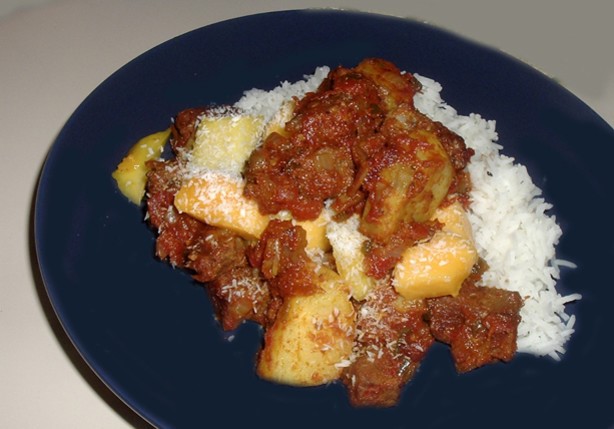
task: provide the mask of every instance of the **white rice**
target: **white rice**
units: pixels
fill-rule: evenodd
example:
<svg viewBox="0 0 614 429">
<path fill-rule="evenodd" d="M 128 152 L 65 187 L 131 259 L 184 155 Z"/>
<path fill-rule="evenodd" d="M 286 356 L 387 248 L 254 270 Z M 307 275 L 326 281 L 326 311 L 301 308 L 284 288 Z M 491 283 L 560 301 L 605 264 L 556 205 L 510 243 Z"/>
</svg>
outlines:
<svg viewBox="0 0 614 429">
<path fill-rule="evenodd" d="M 269 91 L 254 88 L 244 92 L 244 95 L 235 103 L 235 107 L 237 107 L 249 114 L 263 117 L 265 123 L 273 119 L 284 103 L 293 97 L 302 97 L 308 92 L 315 91 L 319 85 L 328 74 L 330 70 L 327 66 L 317 67 L 313 75 L 305 75 L 303 80 L 292 83 L 286 81 L 282 82 L 279 86 Z"/>
<path fill-rule="evenodd" d="M 525 300 L 521 313 L 522 320 L 518 332 L 518 351 L 541 356 L 547 355 L 558 360 L 565 351 L 564 346 L 574 331 L 575 317 L 567 315 L 565 305 L 582 297 L 578 294 L 562 296 L 555 290 L 561 267 L 574 267 L 573 263 L 557 260 L 555 250 L 562 233 L 554 216 L 547 212 L 553 207 L 542 198 L 542 192 L 532 181 L 525 167 L 500 152 L 503 147 L 496 143 L 498 139 L 494 121 L 483 119 L 479 114 L 459 115 L 455 109 L 445 103 L 440 96 L 441 85 L 429 78 L 414 74 L 424 87 L 415 97 L 415 106 L 432 119 L 440 122 L 464 138 L 467 146 L 476 151 L 468 167 L 473 185 L 470 218 L 478 251 L 489 267 L 482 280 L 482 284 L 519 292 Z M 256 89 L 248 90 L 235 105 L 250 114 L 263 116 L 266 121 L 271 120 L 290 97 L 302 97 L 306 92 L 314 91 L 330 70 L 324 66 L 316 69 L 315 74 L 304 76 L 305 80 L 294 83 L 284 82 L 271 91 Z"/>
<path fill-rule="evenodd" d="M 541 190 L 534 184 L 525 167 L 501 152 L 502 146 L 497 144 L 498 136 L 495 130 L 495 121 L 487 121 L 477 114 L 460 115 L 439 96 L 442 89 L 440 84 L 428 78 L 414 74 L 424 88 L 415 98 L 416 107 L 432 119 L 440 122 L 464 138 L 467 146 L 476 151 L 468 167 L 471 177 L 473 189 L 470 195 L 472 202 L 469 215 L 478 251 L 489 267 L 482 280 L 483 284 L 519 292 L 525 300 L 522 310 L 517 343 L 519 351 L 541 356 L 548 355 L 558 360 L 565 351 L 564 346 L 574 331 L 575 316 L 566 314 L 565 304 L 582 298 L 578 293 L 562 297 L 556 290 L 556 283 L 560 276 L 560 266 L 574 267 L 573 263 L 556 260 L 556 247 L 562 234 L 554 216 L 547 212 L 553 207 L 543 199 Z"/>
</svg>

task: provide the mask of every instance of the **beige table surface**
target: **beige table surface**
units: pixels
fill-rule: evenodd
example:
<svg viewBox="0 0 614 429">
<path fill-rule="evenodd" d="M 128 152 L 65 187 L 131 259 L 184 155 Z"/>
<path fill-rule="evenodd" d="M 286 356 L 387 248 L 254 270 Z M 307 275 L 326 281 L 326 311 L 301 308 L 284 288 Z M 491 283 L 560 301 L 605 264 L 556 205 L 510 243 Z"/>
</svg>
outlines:
<svg viewBox="0 0 614 429">
<path fill-rule="evenodd" d="M 138 54 L 172 37 L 198 27 L 229 18 L 265 11 L 310 7 L 332 7 L 363 10 L 423 20 L 512 54 L 558 80 L 610 123 L 614 124 L 614 33 L 612 1 L 606 0 L 562 1 L 553 0 L 479 1 L 294 1 L 94 0 L 0 0 L 0 121 L 2 132 L 1 178 L 3 207 L 0 228 L 2 244 L 0 294 L 0 428 L 109 428 L 148 427 L 146 423 L 114 397 L 88 368 L 69 343 L 51 309 L 32 259 L 31 222 L 36 180 L 46 154 L 64 122 L 81 101 L 104 79 Z"/>
</svg>

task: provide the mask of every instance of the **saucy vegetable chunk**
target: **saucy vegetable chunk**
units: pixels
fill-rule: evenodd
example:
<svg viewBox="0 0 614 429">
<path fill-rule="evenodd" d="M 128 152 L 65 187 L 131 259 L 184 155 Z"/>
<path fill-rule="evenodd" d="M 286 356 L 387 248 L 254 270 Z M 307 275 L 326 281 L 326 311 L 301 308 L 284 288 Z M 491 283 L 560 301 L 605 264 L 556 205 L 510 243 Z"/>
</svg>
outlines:
<svg viewBox="0 0 614 429">
<path fill-rule="evenodd" d="M 397 232 L 403 223 L 424 222 L 428 220 L 447 195 L 454 176 L 454 171 L 447 155 L 436 134 L 416 127 L 416 122 L 412 119 L 416 111 L 405 104 L 392 111 L 380 130 L 387 138 L 387 149 L 378 153 L 370 161 L 370 169 L 365 185 L 368 195 L 360 226 L 361 232 L 376 242 L 385 243 Z"/>
</svg>

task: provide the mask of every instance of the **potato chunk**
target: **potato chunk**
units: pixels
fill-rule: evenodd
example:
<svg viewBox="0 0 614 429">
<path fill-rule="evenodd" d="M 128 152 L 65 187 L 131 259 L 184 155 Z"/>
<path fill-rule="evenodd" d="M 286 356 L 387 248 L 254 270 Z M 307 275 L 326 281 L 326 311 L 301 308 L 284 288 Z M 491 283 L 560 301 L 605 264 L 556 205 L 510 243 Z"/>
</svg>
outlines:
<svg viewBox="0 0 614 429">
<path fill-rule="evenodd" d="M 187 214 L 210 225 L 230 229 L 248 239 L 254 239 L 260 236 L 269 222 L 269 217 L 259 213 L 257 204 L 243 196 L 243 181 L 220 173 L 208 172 L 201 176 L 191 179 L 179 189 L 175 197 L 174 204 L 179 211 Z"/>
<path fill-rule="evenodd" d="M 472 243 L 474 243 L 472 227 L 466 212 L 459 202 L 455 202 L 444 208 L 438 208 L 433 217 L 435 219 L 443 224 L 442 231 L 444 231 L 456 234 L 468 240 Z"/>
<path fill-rule="evenodd" d="M 348 287 L 332 270 L 320 268 L 320 290 L 315 294 L 304 296 L 294 296 L 285 300 L 274 323 L 266 332 L 264 346 L 260 354 L 257 369 L 258 375 L 264 379 L 285 384 L 300 386 L 312 386 L 324 384 L 338 379 L 342 371 L 340 362 L 348 359 L 352 350 L 355 319 L 355 313 L 348 296 Z"/>
<path fill-rule="evenodd" d="M 351 296 L 359 301 L 363 300 L 373 288 L 375 284 L 375 280 L 367 275 L 365 271 L 365 257 L 362 247 L 367 238 L 358 231 L 359 219 L 357 214 L 342 222 L 330 222 L 327 228 L 327 235 L 332 247 L 334 257 L 338 273 L 350 287 Z"/>
<path fill-rule="evenodd" d="M 269 215 L 263 215 L 259 212 L 257 204 L 243 195 L 244 182 L 240 179 L 215 172 L 208 172 L 198 177 L 188 180 L 176 194 L 174 202 L 176 209 L 210 225 L 229 229 L 248 239 L 255 239 L 259 238 L 271 219 Z M 330 249 L 330 244 L 326 235 L 327 217 L 323 214 L 316 219 L 311 221 L 295 222 L 307 232 L 307 249 L 319 249 L 326 251 Z M 287 216 L 280 216 L 281 220 Z"/>
<path fill-rule="evenodd" d="M 445 208 L 437 210 L 434 217 L 445 225 L 443 229 L 439 231 L 427 242 L 418 244 L 409 248 L 403 253 L 401 261 L 396 265 L 393 274 L 393 284 L 398 293 L 406 299 L 418 299 L 450 295 L 457 296 L 463 282 L 467 278 L 478 259 L 478 255 L 472 237 L 471 226 L 462 207 L 457 202 Z"/>
<path fill-rule="evenodd" d="M 302 227 L 306 231 L 307 239 L 307 249 L 320 249 L 325 252 L 330 250 L 331 246 L 326 234 L 326 228 L 329 221 L 329 218 L 323 210 L 319 217 L 313 220 L 305 221 L 296 221 L 296 224 Z"/>
<path fill-rule="evenodd" d="M 155 133 L 140 139 L 129 151 L 112 174 L 122 194 L 135 204 L 139 204 L 144 196 L 146 181 L 147 170 L 146 162 L 150 160 L 158 158 L 161 154 L 170 134 L 170 129 Z"/>
<path fill-rule="evenodd" d="M 263 120 L 259 117 L 236 114 L 229 114 L 225 116 L 205 116 L 200 122 L 197 129 L 193 148 L 190 155 L 192 165 L 206 169 L 223 172 L 230 175 L 239 176 L 248 157 L 259 142 L 263 126 Z"/>
</svg>

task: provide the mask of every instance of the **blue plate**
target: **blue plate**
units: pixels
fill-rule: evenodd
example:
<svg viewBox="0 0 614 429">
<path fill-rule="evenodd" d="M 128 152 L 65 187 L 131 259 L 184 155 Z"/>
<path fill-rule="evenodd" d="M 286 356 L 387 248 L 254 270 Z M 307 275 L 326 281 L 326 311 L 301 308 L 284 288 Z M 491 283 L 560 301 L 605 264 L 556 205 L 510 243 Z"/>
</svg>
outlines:
<svg viewBox="0 0 614 429">
<path fill-rule="evenodd" d="M 213 422 L 226 422 L 231 427 L 264 423 L 268 427 L 490 428 L 545 427 L 570 428 L 605 428 L 614 423 L 611 392 L 614 384 L 611 304 L 614 300 L 611 271 L 614 237 L 606 209 L 613 187 L 614 132 L 611 127 L 573 95 L 547 77 L 509 56 L 424 24 L 371 14 L 335 11 L 288 11 L 243 17 L 204 27 L 169 41 L 141 55 L 108 78 L 76 109 L 51 148 L 40 179 L 35 212 L 36 249 L 43 281 L 59 320 L 85 361 L 116 394 L 146 420 L 159 427 L 204 427 Z M 144 135 L 167 128 L 171 117 L 184 108 L 206 104 L 235 102 L 249 87 L 271 89 L 283 80 L 297 81 L 320 65 L 353 65 L 369 55 L 389 59 L 403 69 L 431 77 L 444 85 L 443 97 L 462 114 L 477 112 L 496 121 L 504 151 L 526 165 L 535 181 L 544 190 L 564 231 L 558 256 L 577 262 L 579 269 L 565 271 L 559 286 L 563 293 L 580 292 L 585 298 L 569 307 L 579 321 L 562 362 L 520 354 L 512 363 L 489 366 L 464 375 L 456 375 L 446 346 L 434 346 L 404 393 L 399 406 L 391 409 L 351 409 L 341 385 L 300 389 L 259 381 L 253 369 L 262 334 L 255 325 L 244 324 L 230 343 L 218 328 L 205 292 L 186 275 L 153 257 L 154 236 L 143 221 L 143 210 L 127 201 L 118 191 L 110 174 L 134 142 Z"/>
</svg>

